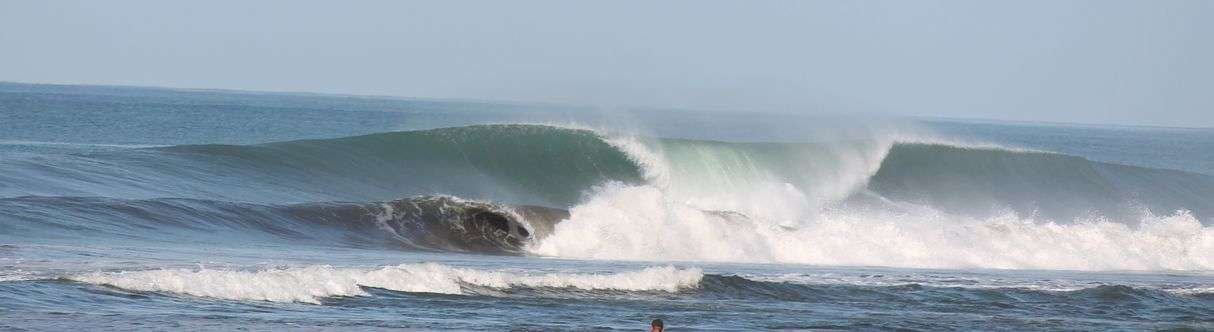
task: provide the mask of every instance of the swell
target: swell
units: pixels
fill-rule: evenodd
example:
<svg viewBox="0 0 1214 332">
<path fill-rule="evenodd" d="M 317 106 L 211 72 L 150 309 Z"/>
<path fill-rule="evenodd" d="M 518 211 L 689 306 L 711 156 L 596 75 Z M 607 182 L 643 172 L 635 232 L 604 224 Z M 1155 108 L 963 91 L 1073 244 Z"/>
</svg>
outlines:
<svg viewBox="0 0 1214 332">
<path fill-rule="evenodd" d="M 1144 209 L 1156 213 L 1169 213 L 1179 210 L 1190 210 L 1199 220 L 1210 220 L 1214 215 L 1214 206 L 1210 199 L 1214 194 L 1214 176 L 1179 171 L 1147 168 L 1091 161 L 1080 157 L 1047 152 L 1017 151 L 994 148 L 969 148 L 938 144 L 896 144 L 888 153 L 877 172 L 870 179 L 867 188 L 888 199 L 918 203 L 946 211 L 976 216 L 988 216 L 1002 210 L 1011 210 L 1023 216 L 1037 216 L 1057 220 L 1069 220 L 1084 216 L 1129 217 L 1140 215 Z"/>
<path fill-rule="evenodd" d="M 213 145 L 169 147 L 163 151 L 174 154 L 233 164 L 232 168 L 240 170 L 254 169 L 293 181 L 312 182 L 311 186 L 348 191 L 376 188 L 397 194 L 434 193 L 554 206 L 567 206 L 576 202 L 585 188 L 610 180 L 626 181 L 639 179 L 639 170 L 622 153 L 603 141 L 599 135 L 592 131 L 533 125 L 485 125 L 430 130 L 386 133 L 345 138 L 295 141 L 248 146 Z"/>
<path fill-rule="evenodd" d="M 0 175 L 0 196 L 101 196 L 129 198 L 178 197 L 274 203 L 341 200 L 366 201 L 418 195 L 443 194 L 478 199 L 551 206 L 568 206 L 577 202 L 586 188 L 608 181 L 641 181 L 640 169 L 623 154 L 593 131 L 536 125 L 485 125 L 416 131 L 394 132 L 342 138 L 291 141 L 252 145 L 190 145 L 75 155 L 58 155 L 3 161 L 0 167 L 11 171 Z"/>
<path fill-rule="evenodd" d="M 284 205 L 274 205 L 190 199 L 163 199 L 129 200 L 89 197 L 24 197 L 0 199 L 0 228 L 9 239 L 108 238 L 216 244 L 239 242 L 283 242 L 295 245 L 306 244 L 377 248 L 391 248 L 509 254 L 520 254 L 522 245 L 533 238 L 551 234 L 552 224 L 565 217 L 564 211 L 536 206 L 510 206 L 465 200 L 448 196 L 420 196 L 389 201 L 361 203 L 325 202 Z"/>
</svg>

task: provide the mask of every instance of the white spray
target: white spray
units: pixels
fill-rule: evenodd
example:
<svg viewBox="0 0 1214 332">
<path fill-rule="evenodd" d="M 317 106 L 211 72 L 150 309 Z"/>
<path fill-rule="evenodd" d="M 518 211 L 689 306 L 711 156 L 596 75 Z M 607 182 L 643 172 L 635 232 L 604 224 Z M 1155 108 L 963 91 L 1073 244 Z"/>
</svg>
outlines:
<svg viewBox="0 0 1214 332">
<path fill-rule="evenodd" d="M 528 250 L 539 255 L 575 258 L 623 260 L 765 262 L 857 266 L 891 266 L 895 267 L 1108 270 L 1214 270 L 1214 229 L 1204 226 L 1185 210 L 1161 217 L 1147 212 L 1129 224 L 1094 218 L 1061 222 L 1024 218 L 1011 212 L 983 219 L 950 215 L 925 206 L 910 205 L 897 211 L 844 209 L 835 203 L 864 188 L 894 143 L 904 140 L 889 139 L 867 144 L 842 145 L 805 157 L 796 181 L 756 160 L 759 156 L 732 150 L 727 146 L 683 146 L 650 142 L 628 136 L 607 139 L 641 166 L 648 181 L 643 185 L 609 183 L 595 188 L 587 200 L 571 209 L 570 219 L 557 225 L 554 234 L 531 245 Z"/>
</svg>

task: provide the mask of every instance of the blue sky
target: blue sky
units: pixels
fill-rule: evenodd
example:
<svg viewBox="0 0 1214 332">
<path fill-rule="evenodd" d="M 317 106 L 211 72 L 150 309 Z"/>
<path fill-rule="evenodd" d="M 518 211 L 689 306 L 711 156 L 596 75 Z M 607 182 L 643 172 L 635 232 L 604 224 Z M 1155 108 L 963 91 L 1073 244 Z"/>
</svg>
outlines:
<svg viewBox="0 0 1214 332">
<path fill-rule="evenodd" d="M 410 97 L 537 101 L 608 107 L 644 106 L 805 113 L 860 113 L 1037 121 L 1192 126 L 1214 125 L 1214 1 L 1098 1 L 613 1 L 593 2 L 571 1 L 328 1 L 0 1 L 0 81 L 107 84 L 388 95 Z"/>
</svg>

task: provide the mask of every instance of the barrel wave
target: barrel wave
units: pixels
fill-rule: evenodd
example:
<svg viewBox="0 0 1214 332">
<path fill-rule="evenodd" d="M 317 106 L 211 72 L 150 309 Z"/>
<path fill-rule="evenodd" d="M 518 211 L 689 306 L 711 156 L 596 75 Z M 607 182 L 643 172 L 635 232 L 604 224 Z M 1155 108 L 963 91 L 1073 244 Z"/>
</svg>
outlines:
<svg viewBox="0 0 1214 332">
<path fill-rule="evenodd" d="M 472 126 L 249 145 L 183 145 L 1 160 L 0 197 L 6 234 L 37 238 L 71 237 L 71 232 L 151 241 L 227 241 L 247 239 L 329 245 L 624 260 L 762 262 L 910 267 L 1111 270 L 1214 270 L 1214 229 L 1206 225 L 1214 213 L 1214 177 L 1203 174 L 1098 162 L 1064 154 L 917 138 L 884 137 L 809 143 L 744 143 L 658 138 L 546 125 L 505 124 Z"/>
</svg>

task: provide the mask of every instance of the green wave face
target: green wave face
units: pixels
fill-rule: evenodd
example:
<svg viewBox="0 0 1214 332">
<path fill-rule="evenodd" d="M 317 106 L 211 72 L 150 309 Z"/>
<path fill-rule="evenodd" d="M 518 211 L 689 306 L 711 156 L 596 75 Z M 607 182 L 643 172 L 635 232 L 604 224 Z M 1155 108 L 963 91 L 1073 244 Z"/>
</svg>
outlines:
<svg viewBox="0 0 1214 332">
<path fill-rule="evenodd" d="M 739 143 L 676 139 L 635 139 L 641 149 L 630 149 L 594 131 L 550 126 L 513 124 L 472 126 L 377 134 L 344 138 L 292 141 L 246 146 L 211 145 L 170 147 L 166 150 L 206 163 L 211 170 L 249 181 L 306 191 L 339 193 L 336 198 L 385 200 L 414 195 L 440 194 L 507 203 L 569 208 L 586 199 L 595 186 L 610 182 L 658 185 L 672 197 L 700 203 L 697 207 L 708 210 L 728 210 L 740 208 L 729 204 L 780 186 L 796 189 L 813 207 L 857 203 L 865 193 L 891 200 L 921 204 L 947 212 L 979 216 L 1010 210 L 1024 216 L 1034 215 L 1065 221 L 1084 215 L 1129 216 L 1144 207 L 1158 214 L 1186 208 L 1202 218 L 1214 212 L 1202 197 L 1214 197 L 1214 181 L 1204 175 L 1096 162 L 1061 154 L 926 143 L 882 143 L 875 141 L 842 141 L 822 143 Z"/>
<path fill-rule="evenodd" d="M 670 190 L 689 196 L 708 192 L 731 193 L 755 189 L 759 186 L 769 185 L 792 186 L 805 193 L 808 198 L 821 203 L 840 199 L 863 184 L 880 163 L 886 147 L 875 141 L 843 141 L 827 143 L 738 143 L 684 140 L 663 140 L 655 144 L 667 162 L 665 172 L 669 174 Z"/>
<path fill-rule="evenodd" d="M 283 181 L 302 181 L 307 188 L 324 188 L 357 196 L 360 191 L 378 193 L 379 199 L 399 197 L 415 194 L 443 194 L 510 202 L 564 207 L 575 204 L 589 187 L 610 181 L 635 183 L 642 181 L 641 170 L 623 153 L 604 141 L 599 135 L 592 131 L 536 125 L 483 125 L 416 131 L 384 133 L 344 138 L 294 141 L 248 146 L 184 146 L 169 148 L 227 166 L 235 173 L 253 169 L 273 179 L 286 177 Z"/>
<path fill-rule="evenodd" d="M 61 196 L 0 198 L 17 220 L 6 233 L 53 237 L 60 229 L 90 227 L 106 234 L 172 241 L 209 236 L 206 240 L 260 239 L 510 254 L 528 254 L 587 259 L 756 262 L 942 268 L 972 267 L 1092 270 L 1210 270 L 1208 243 L 1214 181 L 1207 175 L 1096 162 L 1062 154 L 957 145 L 874 140 L 809 143 L 743 143 L 614 136 L 592 131 L 535 125 L 486 125 L 240 146 L 226 145 L 181 146 L 20 161 L 11 173 L 0 174 L 0 188 L 77 188 L 92 196 L 120 196 L 124 199 L 95 199 Z M 25 223 L 40 216 L 61 216 L 58 223 Z M 131 232 L 132 220 L 147 225 L 152 232 Z"/>
<path fill-rule="evenodd" d="M 887 198 L 920 203 L 947 211 L 979 215 L 1002 209 L 1011 209 L 1022 215 L 1038 215 L 1052 219 L 1067 220 L 1083 216 L 1122 216 L 1138 214 L 1143 207 L 1155 213 L 1170 213 L 1182 209 L 1189 210 L 1204 221 L 1214 214 L 1209 198 L 1214 196 L 1214 178 L 1200 174 L 1096 162 L 1073 156 L 1043 152 L 1024 152 L 984 148 L 967 148 L 935 144 L 898 144 L 892 148 L 869 183 L 869 188 Z"/>
<path fill-rule="evenodd" d="M 940 144 L 869 141 L 842 141 L 815 143 L 738 143 L 696 140 L 623 137 L 609 137 L 595 131 L 542 125 L 507 124 L 458 127 L 250 145 L 190 145 L 68 157 L 49 166 L 35 160 L 11 162 L 13 172 L 0 175 L 0 192 L 35 192 L 49 196 L 109 196 L 137 198 L 170 197 L 231 200 L 274 204 L 325 201 L 384 201 L 421 195 L 451 195 L 474 200 L 565 208 L 587 201 L 601 184 L 656 185 L 670 198 L 704 210 L 757 212 L 792 208 L 788 200 L 804 200 L 809 210 L 842 205 L 874 208 L 865 202 L 910 202 L 947 212 L 981 216 L 1012 210 L 1023 216 L 1040 216 L 1057 221 L 1092 215 L 1114 217 L 1132 214 L 1144 208 L 1163 215 L 1184 208 L 1203 220 L 1213 215 L 1214 180 L 1207 175 L 1096 162 L 1062 154 Z M 796 192 L 794 196 L 780 195 L 781 204 L 773 204 L 766 194 Z"/>
<path fill-rule="evenodd" d="M 802 194 L 812 208 L 845 207 L 887 209 L 896 208 L 887 202 L 911 203 L 950 213 L 984 218 L 1011 211 L 1021 216 L 1068 222 L 1077 218 L 1097 216 L 1120 220 L 1137 220 L 1144 210 L 1157 214 L 1167 214 L 1186 209 L 1203 221 L 1214 217 L 1214 204 L 1207 199 L 1214 196 L 1214 177 L 1200 174 L 1097 162 L 1074 156 L 1047 152 L 1014 150 L 992 147 L 971 147 L 938 143 L 882 143 L 874 141 L 841 141 L 825 143 L 738 143 L 680 140 L 662 140 L 652 145 L 660 152 L 667 175 L 665 192 L 686 201 L 713 195 L 712 204 L 726 204 L 717 206 L 699 204 L 699 208 L 711 210 L 730 210 L 728 203 L 746 195 L 752 196 L 770 193 L 755 188 L 787 186 Z M 752 213 L 775 204 L 761 204 L 748 210 Z"/>
</svg>

